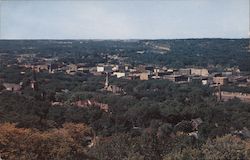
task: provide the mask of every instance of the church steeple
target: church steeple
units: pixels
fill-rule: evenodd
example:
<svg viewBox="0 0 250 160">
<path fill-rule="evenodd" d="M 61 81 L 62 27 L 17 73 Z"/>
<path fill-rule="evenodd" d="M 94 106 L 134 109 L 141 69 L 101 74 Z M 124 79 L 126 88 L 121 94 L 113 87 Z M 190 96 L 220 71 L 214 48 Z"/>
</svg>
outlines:
<svg viewBox="0 0 250 160">
<path fill-rule="evenodd" d="M 37 80 L 35 67 L 33 65 L 32 70 L 32 74 L 31 87 L 34 91 L 38 89 Z"/>
<path fill-rule="evenodd" d="M 110 73 L 106 72 L 106 79 L 105 84 L 105 88 L 108 88 L 109 84 L 109 74 Z"/>
</svg>

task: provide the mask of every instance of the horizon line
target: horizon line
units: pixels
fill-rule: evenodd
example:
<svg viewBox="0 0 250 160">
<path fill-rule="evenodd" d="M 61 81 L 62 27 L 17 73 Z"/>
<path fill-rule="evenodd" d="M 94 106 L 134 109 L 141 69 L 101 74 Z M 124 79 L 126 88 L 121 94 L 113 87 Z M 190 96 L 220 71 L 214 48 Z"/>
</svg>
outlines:
<svg viewBox="0 0 250 160">
<path fill-rule="evenodd" d="M 12 38 L 8 38 L 2 39 L 0 37 L 0 41 L 8 40 L 12 41 L 10 40 L 90 40 L 103 41 L 107 40 L 114 41 L 120 41 L 137 40 L 180 40 L 197 39 L 227 39 L 231 40 L 236 39 L 249 39 L 250 41 L 250 37 L 231 38 L 214 37 L 205 37 L 201 38 L 29 38 L 15 38 L 17 39 Z"/>
</svg>

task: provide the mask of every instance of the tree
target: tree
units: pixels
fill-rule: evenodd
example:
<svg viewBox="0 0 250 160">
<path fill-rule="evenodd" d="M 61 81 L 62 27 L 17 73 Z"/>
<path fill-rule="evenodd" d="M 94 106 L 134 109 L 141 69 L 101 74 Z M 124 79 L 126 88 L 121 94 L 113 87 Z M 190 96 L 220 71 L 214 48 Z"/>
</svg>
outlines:
<svg viewBox="0 0 250 160">
<path fill-rule="evenodd" d="M 226 135 L 222 137 L 217 137 L 217 138 L 212 140 L 208 139 L 206 143 L 202 146 L 202 153 L 204 154 L 204 158 L 207 159 L 217 159 L 218 157 L 221 159 L 248 159 L 250 149 L 246 147 L 250 144 L 248 142 L 244 141 L 239 138 L 235 136 L 230 135 Z"/>
<path fill-rule="evenodd" d="M 41 159 L 52 159 L 59 160 L 74 159 L 78 160 L 83 159 L 94 159 L 87 156 L 85 152 L 88 144 L 86 141 L 90 135 L 92 136 L 90 128 L 83 124 L 78 124 L 66 123 L 63 128 L 57 129 L 53 129 L 48 131 L 42 132 L 34 129 L 16 128 L 14 124 L 4 123 L 0 125 L 0 154 L 1 158 L 6 159 L 17 159 L 24 160 L 28 159 L 32 160 Z"/>
<path fill-rule="evenodd" d="M 164 156 L 163 160 L 196 160 L 203 159 L 203 156 L 200 150 L 198 149 L 193 148 L 189 147 L 187 148 L 182 149 L 184 150 L 179 150 L 176 152 L 171 152 Z"/>
</svg>

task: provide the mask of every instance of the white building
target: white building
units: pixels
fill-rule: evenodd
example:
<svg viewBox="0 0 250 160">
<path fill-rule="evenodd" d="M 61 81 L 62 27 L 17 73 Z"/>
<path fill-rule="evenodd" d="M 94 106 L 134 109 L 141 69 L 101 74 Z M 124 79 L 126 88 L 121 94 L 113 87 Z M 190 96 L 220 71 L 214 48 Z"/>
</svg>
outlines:
<svg viewBox="0 0 250 160">
<path fill-rule="evenodd" d="M 126 73 L 124 72 L 115 72 L 112 74 L 117 76 L 117 78 L 125 77 L 126 75 Z"/>
<path fill-rule="evenodd" d="M 112 71 L 112 67 L 107 65 L 98 65 L 97 68 L 97 72 L 111 72 Z"/>
</svg>

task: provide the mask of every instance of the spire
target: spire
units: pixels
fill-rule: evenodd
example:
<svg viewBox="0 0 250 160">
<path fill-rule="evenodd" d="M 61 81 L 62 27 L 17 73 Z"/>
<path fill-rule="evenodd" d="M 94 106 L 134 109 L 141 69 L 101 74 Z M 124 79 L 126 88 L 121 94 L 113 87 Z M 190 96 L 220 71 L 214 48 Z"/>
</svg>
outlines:
<svg viewBox="0 0 250 160">
<path fill-rule="evenodd" d="M 106 79 L 105 84 L 105 88 L 108 88 L 109 84 L 109 75 L 107 71 L 106 73 Z"/>
<path fill-rule="evenodd" d="M 37 90 L 38 89 L 37 82 L 36 73 L 34 65 L 32 68 L 32 76 L 31 87 L 33 90 Z"/>
</svg>

